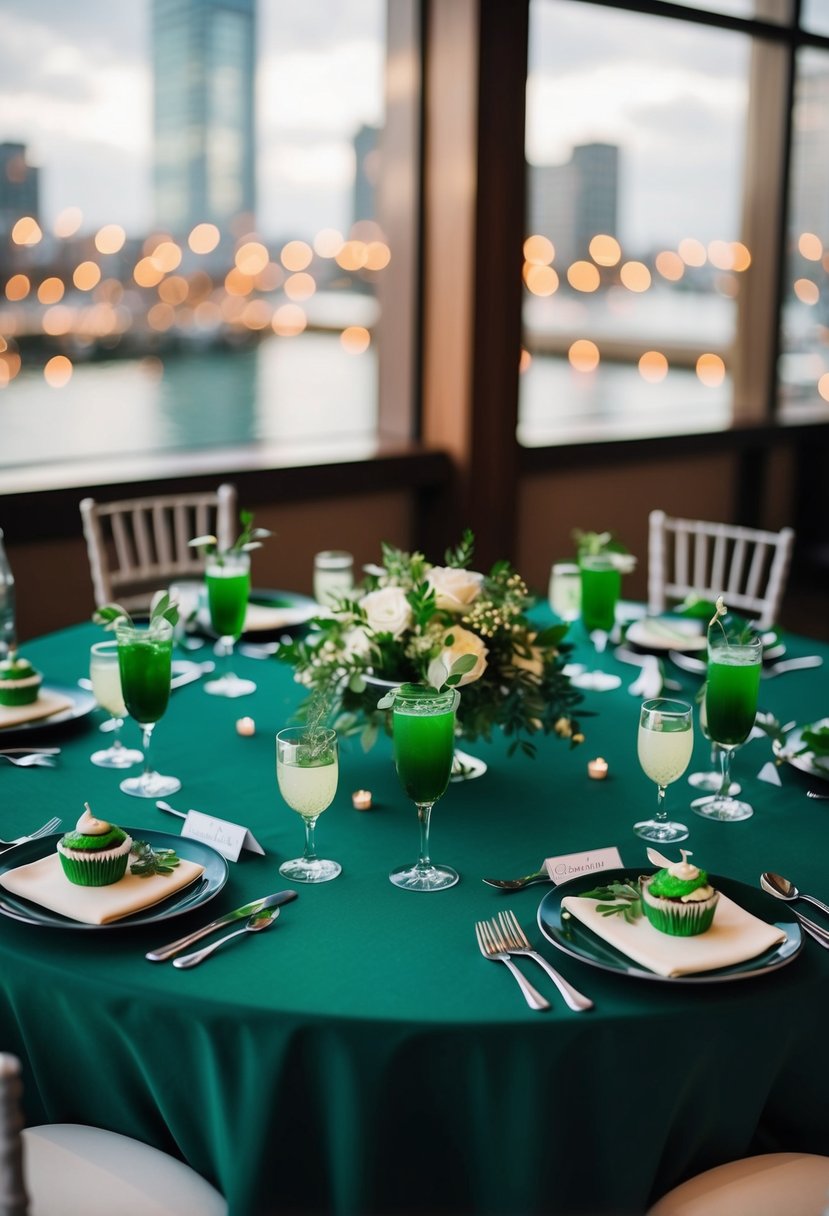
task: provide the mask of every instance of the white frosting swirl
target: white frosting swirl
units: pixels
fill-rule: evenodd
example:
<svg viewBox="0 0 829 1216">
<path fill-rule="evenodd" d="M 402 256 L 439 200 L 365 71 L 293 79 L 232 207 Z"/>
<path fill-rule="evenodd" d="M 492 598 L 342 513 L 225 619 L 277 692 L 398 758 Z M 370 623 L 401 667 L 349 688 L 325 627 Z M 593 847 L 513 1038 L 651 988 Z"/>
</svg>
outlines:
<svg viewBox="0 0 829 1216">
<path fill-rule="evenodd" d="M 700 872 L 698 868 L 686 860 L 691 855 L 691 851 L 681 850 L 682 860 L 669 866 L 667 870 L 668 874 L 682 881 L 691 881 L 695 879 L 699 876 Z"/>
<path fill-rule="evenodd" d="M 105 821 L 97 819 L 86 805 L 86 808 L 76 824 L 76 830 L 83 835 L 95 836 L 104 835 L 111 830 L 112 825 Z"/>
</svg>

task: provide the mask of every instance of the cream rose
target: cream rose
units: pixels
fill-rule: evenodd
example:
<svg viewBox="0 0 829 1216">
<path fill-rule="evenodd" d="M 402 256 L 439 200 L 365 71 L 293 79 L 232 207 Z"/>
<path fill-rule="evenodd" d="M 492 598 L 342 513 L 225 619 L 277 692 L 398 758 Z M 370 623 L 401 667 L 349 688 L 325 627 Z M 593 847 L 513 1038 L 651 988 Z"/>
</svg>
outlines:
<svg viewBox="0 0 829 1216">
<path fill-rule="evenodd" d="M 457 568 L 431 567 L 426 576 L 427 582 L 434 588 L 437 609 L 460 614 L 476 599 L 480 592 L 484 576 L 480 573 Z"/>
<path fill-rule="evenodd" d="M 481 638 L 472 632 L 461 627 L 456 627 L 444 636 L 452 639 L 451 644 L 445 645 L 439 654 L 430 663 L 427 675 L 428 683 L 437 688 L 442 687 L 451 671 L 453 663 L 460 657 L 471 653 L 476 659 L 474 667 L 462 675 L 458 686 L 462 686 L 473 682 L 480 678 L 486 669 L 488 650 Z"/>
<path fill-rule="evenodd" d="M 361 606 L 365 613 L 368 627 L 376 633 L 391 633 L 394 638 L 399 638 L 412 623 L 412 612 L 404 591 L 398 587 L 386 587 L 368 593 L 361 601 Z"/>
</svg>

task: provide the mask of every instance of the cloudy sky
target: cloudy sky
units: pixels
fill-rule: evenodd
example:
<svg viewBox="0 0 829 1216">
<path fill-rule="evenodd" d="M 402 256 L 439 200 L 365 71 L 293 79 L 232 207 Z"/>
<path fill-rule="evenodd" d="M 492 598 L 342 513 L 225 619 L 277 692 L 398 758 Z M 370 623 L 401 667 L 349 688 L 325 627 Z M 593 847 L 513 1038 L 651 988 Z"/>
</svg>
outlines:
<svg viewBox="0 0 829 1216">
<path fill-rule="evenodd" d="M 624 241 L 648 246 L 692 235 L 702 240 L 738 238 L 748 55 L 748 41 L 739 35 L 561 0 L 536 0 L 533 6 L 527 140 L 527 157 L 536 164 L 561 163 L 576 143 L 599 139 L 621 145 L 621 234 Z M 32 162 L 41 166 L 42 207 L 47 224 L 64 206 L 80 205 L 89 228 L 116 221 L 138 235 L 152 225 L 151 160 L 150 0 L 0 0 L 0 138 L 26 142 Z M 351 141 L 360 125 L 382 123 L 382 68 L 385 0 L 258 0 L 259 54 L 256 86 L 257 108 L 259 227 L 267 235 L 307 235 L 324 226 L 347 227 L 350 221 L 353 160 Z"/>
<path fill-rule="evenodd" d="M 120 222 L 132 235 L 146 232 L 152 225 L 151 155 L 152 135 L 150 52 L 150 0 L 0 0 L 0 139 L 27 143 L 30 160 L 41 167 L 42 210 L 48 224 L 65 206 L 80 206 L 90 229 L 106 222 Z M 278 0 L 258 0 L 257 159 L 260 228 L 268 235 L 311 233 L 324 226 L 347 227 L 350 222 L 353 163 L 351 139 L 362 124 L 382 124 L 384 0 L 303 0 L 299 5 Z"/>
</svg>

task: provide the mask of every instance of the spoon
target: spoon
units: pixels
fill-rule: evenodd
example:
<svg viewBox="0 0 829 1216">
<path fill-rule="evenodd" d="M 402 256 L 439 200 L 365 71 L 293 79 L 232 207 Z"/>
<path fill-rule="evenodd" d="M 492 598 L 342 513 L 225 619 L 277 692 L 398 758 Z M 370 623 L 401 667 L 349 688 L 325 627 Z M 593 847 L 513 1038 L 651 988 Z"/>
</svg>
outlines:
<svg viewBox="0 0 829 1216">
<path fill-rule="evenodd" d="M 775 888 L 774 893 L 784 900 L 790 901 L 801 899 L 812 904 L 829 916 L 829 906 L 816 898 L 801 892 L 791 881 L 780 875 L 773 872 L 765 872 L 761 877 L 771 886 Z"/>
<path fill-rule="evenodd" d="M 511 891 L 518 890 L 535 883 L 551 881 L 546 868 L 539 871 L 516 879 L 505 880 L 486 878 L 481 879 L 484 883 L 502 890 Z"/>
<path fill-rule="evenodd" d="M 177 968 L 189 968 L 195 966 L 209 956 L 223 944 L 233 938 L 249 932 L 255 933 L 268 928 L 278 916 L 281 909 L 277 908 L 262 910 L 250 917 L 242 929 L 237 930 L 220 938 L 208 946 L 190 954 L 182 956 L 173 960 L 173 966 Z"/>
<path fill-rule="evenodd" d="M 829 949 L 829 932 L 825 929 L 796 910 L 792 909 L 803 929 L 807 932 L 824 948 Z M 774 878 L 780 879 L 777 875 L 762 873 L 760 879 L 760 885 L 767 893 L 788 903 L 797 896 L 784 894 L 769 879 Z"/>
<path fill-rule="evenodd" d="M 829 799 L 829 794 L 825 794 L 812 790 L 808 790 L 806 796 L 809 798 L 821 800 L 825 800 Z"/>
</svg>

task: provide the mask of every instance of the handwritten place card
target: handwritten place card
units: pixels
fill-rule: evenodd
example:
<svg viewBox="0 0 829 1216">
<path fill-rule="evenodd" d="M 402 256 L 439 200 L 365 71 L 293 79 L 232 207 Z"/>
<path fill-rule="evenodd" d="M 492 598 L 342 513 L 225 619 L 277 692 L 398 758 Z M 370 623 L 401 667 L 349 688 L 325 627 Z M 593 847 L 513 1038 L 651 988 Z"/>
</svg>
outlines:
<svg viewBox="0 0 829 1216">
<path fill-rule="evenodd" d="M 264 856 L 265 851 L 247 827 L 190 809 L 186 814 L 181 836 L 199 840 L 210 845 L 229 860 L 237 861 L 243 848 Z"/>
<path fill-rule="evenodd" d="M 614 846 L 589 851 L 569 854 L 545 859 L 544 864 L 550 879 L 554 884 L 558 884 L 582 874 L 608 869 L 621 868 L 623 864 L 618 848 Z"/>
</svg>

